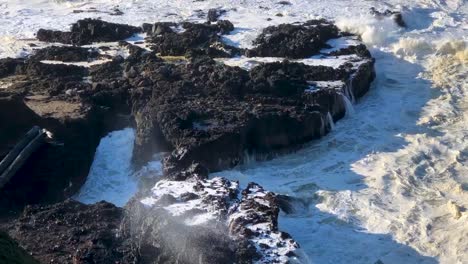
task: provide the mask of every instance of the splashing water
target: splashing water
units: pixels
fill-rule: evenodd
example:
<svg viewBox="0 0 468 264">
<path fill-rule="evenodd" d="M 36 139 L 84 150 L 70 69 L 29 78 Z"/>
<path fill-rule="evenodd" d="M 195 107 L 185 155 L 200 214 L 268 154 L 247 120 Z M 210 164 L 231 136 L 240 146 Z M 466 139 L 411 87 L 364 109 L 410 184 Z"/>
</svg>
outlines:
<svg viewBox="0 0 468 264">
<path fill-rule="evenodd" d="M 133 149 L 134 136 L 134 130 L 130 128 L 123 129 L 125 130 L 115 131 L 110 133 L 102 139 L 96 151 L 94 161 L 91 167 L 87 180 L 81 190 L 74 198 L 84 203 L 94 203 L 103 200 L 111 201 L 119 206 L 123 206 L 131 197 L 136 192 L 137 186 L 136 180 L 131 177 L 132 172 L 131 167 L 131 161 Z"/>
</svg>

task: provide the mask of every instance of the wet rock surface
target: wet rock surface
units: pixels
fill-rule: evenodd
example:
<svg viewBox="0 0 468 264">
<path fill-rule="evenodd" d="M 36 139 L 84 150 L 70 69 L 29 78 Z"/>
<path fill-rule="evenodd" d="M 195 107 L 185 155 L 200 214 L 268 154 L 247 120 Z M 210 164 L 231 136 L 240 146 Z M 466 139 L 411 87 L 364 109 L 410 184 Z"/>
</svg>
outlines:
<svg viewBox="0 0 468 264">
<path fill-rule="evenodd" d="M 374 62 L 365 46 L 359 43 L 336 49 L 332 42 L 350 37 L 325 20 L 313 20 L 303 24 L 283 25 L 266 28 L 256 41 L 253 49 L 245 51 L 223 44 L 222 36 L 235 28 L 228 20 L 201 24 L 160 22 L 136 27 L 86 19 L 74 23 L 70 32 L 39 30 L 37 37 L 42 41 L 81 45 L 94 42 L 123 40 L 141 31 L 146 32 L 145 48 L 123 41 L 118 43 L 119 54 L 97 65 L 87 66 L 42 63 L 43 60 L 84 61 L 95 59 L 104 49 L 90 51 L 80 47 L 50 47 L 39 51 L 28 59 L 0 59 L 0 82 L 8 84 L 0 89 L 0 120 L 17 120 L 13 122 L 0 122 L 0 156 L 4 156 L 21 135 L 36 124 L 53 132 L 52 140 L 34 155 L 1 192 L 0 207 L 3 211 L 19 210 L 27 204 L 45 204 L 62 201 L 77 191 L 85 180 L 99 140 L 106 132 L 125 126 L 134 126 L 137 130 L 134 152 L 135 167 L 145 163 L 157 152 L 168 151 L 163 163 L 164 177 L 149 191 L 142 191 L 124 208 L 128 213 L 107 203 L 85 205 L 69 200 L 48 206 L 40 205 L 28 207 L 9 229 L 10 235 L 41 261 L 57 261 L 61 263 L 175 263 L 250 263 L 254 260 L 271 263 L 286 263 L 291 259 L 300 257 L 299 245 L 291 238 L 277 229 L 279 206 L 287 207 L 276 195 L 251 182 L 243 192 L 236 183 L 223 178 L 207 179 L 209 173 L 239 165 L 247 155 L 258 154 L 267 155 L 293 149 L 308 141 L 321 137 L 331 130 L 332 123 L 345 116 L 346 104 L 362 96 L 367 92 L 374 77 Z M 228 65 L 230 60 L 241 60 L 240 53 L 260 60 L 264 57 L 285 57 L 274 62 L 260 63 L 249 69 Z"/>
</svg>

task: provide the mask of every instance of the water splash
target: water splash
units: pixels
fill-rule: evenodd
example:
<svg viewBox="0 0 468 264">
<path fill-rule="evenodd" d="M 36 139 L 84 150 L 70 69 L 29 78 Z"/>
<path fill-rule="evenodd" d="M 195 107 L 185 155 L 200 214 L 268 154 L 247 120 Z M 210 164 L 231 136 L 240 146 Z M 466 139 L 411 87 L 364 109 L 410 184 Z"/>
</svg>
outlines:
<svg viewBox="0 0 468 264">
<path fill-rule="evenodd" d="M 79 201 L 87 204 L 105 200 L 111 202 L 118 206 L 122 206 L 137 192 L 137 181 L 132 175 L 131 162 L 135 137 L 135 131 L 131 128 L 127 128 L 122 130 L 112 132 L 102 138 L 95 155 L 87 180 L 79 192 L 73 198 Z"/>
</svg>

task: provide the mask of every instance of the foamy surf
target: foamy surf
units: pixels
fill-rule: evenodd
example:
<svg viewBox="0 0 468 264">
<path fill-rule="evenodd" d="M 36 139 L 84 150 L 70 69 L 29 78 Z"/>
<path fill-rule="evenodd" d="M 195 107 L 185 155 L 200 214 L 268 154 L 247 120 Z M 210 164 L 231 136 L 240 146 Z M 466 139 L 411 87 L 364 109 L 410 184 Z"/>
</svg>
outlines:
<svg viewBox="0 0 468 264">
<path fill-rule="evenodd" d="M 131 163 L 135 133 L 132 128 L 128 128 L 121 130 L 112 132 L 103 138 L 97 148 L 94 160 L 90 169 L 89 174 L 85 183 L 78 193 L 74 198 L 79 201 L 85 203 L 94 203 L 103 200 L 114 203 L 118 206 L 122 206 L 137 192 L 137 179 L 132 176 L 132 170 Z"/>
</svg>

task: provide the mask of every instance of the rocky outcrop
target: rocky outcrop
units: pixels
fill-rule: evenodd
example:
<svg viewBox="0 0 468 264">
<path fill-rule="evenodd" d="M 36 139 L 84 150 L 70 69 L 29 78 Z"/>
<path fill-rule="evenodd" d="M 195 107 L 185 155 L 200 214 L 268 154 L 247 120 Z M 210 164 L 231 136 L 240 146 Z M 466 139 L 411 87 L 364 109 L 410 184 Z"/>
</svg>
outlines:
<svg viewBox="0 0 468 264">
<path fill-rule="evenodd" d="M 383 11 L 380 11 L 372 7 L 370 10 L 370 13 L 374 16 L 378 18 L 388 17 L 392 17 L 396 24 L 401 27 L 405 28 L 406 26 L 406 24 L 400 11 L 395 11 L 387 9 Z"/>
<path fill-rule="evenodd" d="M 36 35 L 39 41 L 65 43 L 63 44 L 83 45 L 90 44 L 94 42 L 107 42 L 123 40 L 130 37 L 136 33 L 141 32 L 141 28 L 127 25 L 111 23 L 95 19 L 84 19 L 78 21 L 71 26 L 71 31 L 67 32 L 42 29 L 39 30 Z"/>
<path fill-rule="evenodd" d="M 68 200 L 63 202 L 49 206 L 29 206 L 10 228 L 9 233 L 27 252 L 31 252 L 33 256 L 42 263 L 74 263 L 78 264 L 93 263 L 137 263 L 137 253 L 131 247 L 128 235 L 120 231 L 124 210 L 106 202 L 101 202 L 91 205 L 84 205 L 76 201 Z"/>
<path fill-rule="evenodd" d="M 174 151 L 165 161 L 165 170 L 167 175 L 185 170 L 195 161 L 211 171 L 225 169 L 241 162 L 246 153 L 269 153 L 293 147 L 326 134 L 331 128 L 330 120 L 335 121 L 345 115 L 345 95 L 352 101 L 361 96 L 367 91 L 374 76 L 372 58 L 363 44 L 352 45 L 341 49 L 334 49 L 326 42 L 334 37 L 346 38 L 333 24 L 323 20 L 312 20 L 303 24 L 281 25 L 265 29 L 255 42 L 257 46 L 246 53 L 257 56 L 283 56 L 292 58 L 307 57 L 315 54 L 341 63 L 338 67 L 310 65 L 289 61 L 261 64 L 249 71 L 239 68 L 220 64 L 209 57 L 231 57 L 238 52 L 222 44 L 222 49 L 214 43 L 222 43 L 220 35 L 232 31 L 233 25 L 227 21 L 219 21 L 215 24 L 165 23 L 146 24 L 141 27 L 149 35 L 146 40 L 153 52 L 125 43 L 120 44 L 130 52 L 127 58 L 116 57 L 110 62 L 89 68 L 88 73 L 79 73 L 80 67 L 70 68 L 78 76 L 89 74 L 92 87 L 80 85 L 81 96 L 92 104 L 113 109 L 130 108 L 136 121 L 137 133 L 134 160 L 142 164 L 158 151 Z M 27 63 L 26 70 L 35 70 L 36 74 L 47 75 L 37 63 Z M 187 56 L 176 61 L 166 59 L 166 55 L 175 56 Z M 213 160 L 212 153 L 217 153 L 217 158 Z M 332 49 L 325 53 L 324 48 Z"/>
<path fill-rule="evenodd" d="M 319 138 L 329 131 L 331 126 L 328 117 L 329 113 L 334 121 L 344 116 L 345 110 L 344 94 L 349 94 L 350 98 L 363 96 L 373 78 L 373 61 L 369 60 L 356 68 L 346 66 L 336 69 L 330 67 L 310 66 L 298 63 L 284 62 L 260 65 L 249 72 L 240 69 L 217 64 L 209 60 L 201 62 L 194 61 L 185 65 L 168 65 L 155 68 L 153 79 L 158 78 L 152 92 L 148 89 L 151 99 L 140 108 L 134 109 L 137 126 L 137 138 L 134 158 L 144 160 L 158 149 L 174 149 L 173 154 L 164 161 L 167 174 L 185 169 L 193 162 L 197 162 L 212 171 L 224 169 L 235 165 L 242 161 L 246 152 L 255 153 L 268 153 L 295 146 L 315 138 Z M 311 80 L 326 82 L 339 81 L 339 86 L 311 88 Z M 214 160 L 211 153 L 217 153 Z"/>
<path fill-rule="evenodd" d="M 317 54 L 321 49 L 327 47 L 326 41 L 339 36 L 339 31 L 336 26 L 325 20 L 312 20 L 300 25 L 292 24 L 283 24 L 276 26 L 271 26 L 264 29 L 254 42 L 255 47 L 247 52 L 247 56 L 251 57 L 255 56 L 268 57 L 305 58 Z"/>
<path fill-rule="evenodd" d="M 146 39 L 150 44 L 151 49 L 164 56 L 192 56 L 207 55 L 213 57 L 231 57 L 240 53 L 239 49 L 225 44 L 221 40 L 221 35 L 231 32 L 234 28 L 231 22 L 225 20 L 221 20 L 214 24 L 207 23 L 205 24 L 183 23 L 179 24 L 169 23 L 156 23 L 152 26 L 148 25 L 144 26 L 150 36 Z"/>
<path fill-rule="evenodd" d="M 3 58 L 5 59 L 0 59 L 0 78 L 3 78 L 15 74 L 18 66 L 22 64 L 24 60 L 23 59 L 7 58 Z"/>
<path fill-rule="evenodd" d="M 76 192 L 84 182 L 94 156 L 95 149 L 104 133 L 115 127 L 115 121 L 119 119 L 110 109 L 99 106 L 82 97 L 81 92 L 92 87 L 83 81 L 83 77 L 87 74 L 87 69 L 71 65 L 58 64 L 54 65 L 47 65 L 34 60 L 29 60 L 16 66 L 17 75 L 9 77 L 7 81 L 11 86 L 0 90 L 0 120 L 4 120 L 0 125 L 0 157 L 5 156 L 21 136 L 29 130 L 32 126 L 36 125 L 51 131 L 53 135 L 51 140 L 36 151 L 2 190 L 0 197 L 1 212 L 20 210 L 24 205 L 33 203 L 48 203 L 62 200 Z"/>
<path fill-rule="evenodd" d="M 208 10 L 207 19 L 208 22 L 216 22 L 220 16 L 227 12 L 226 10 L 213 8 Z"/>
<path fill-rule="evenodd" d="M 208 173 L 238 165 L 249 154 L 268 154 L 291 150 L 310 140 L 321 137 L 331 130 L 333 123 L 345 115 L 347 104 L 366 94 L 374 77 L 373 61 L 368 50 L 352 36 L 341 32 L 332 24 L 324 20 L 309 21 L 303 24 L 283 25 L 268 28 L 259 36 L 253 49 L 246 52 L 222 43 L 220 35 L 230 33 L 234 27 L 229 21 L 219 20 L 216 24 L 170 23 L 144 24 L 141 29 L 149 35 L 146 40 L 149 50 L 121 41 L 118 48 L 126 51 L 101 64 L 87 67 L 59 64 L 44 64 L 43 60 L 83 61 L 95 58 L 81 48 L 48 48 L 25 60 L 0 60 L 0 76 L 11 85 L 0 90 L 0 120 L 16 120 L 16 122 L 1 122 L 0 150 L 2 154 L 33 124 L 53 132 L 53 142 L 38 151 L 2 192 L 0 199 L 1 208 L 19 208 L 29 203 L 48 203 L 60 201 L 74 193 L 84 181 L 100 137 L 106 132 L 121 126 L 117 121 L 122 113 L 127 116 L 125 125 L 134 125 L 137 131 L 134 152 L 135 165 L 144 163 L 157 152 L 169 151 L 164 160 L 164 178 L 150 191 L 141 193 L 125 207 L 130 213 L 124 217 L 122 210 L 105 203 L 87 206 L 69 200 L 50 206 L 35 206 L 27 208 L 10 233 L 25 248 L 36 253 L 38 260 L 83 263 L 125 260 L 143 263 L 172 263 L 175 259 L 180 263 L 249 263 L 253 261 L 285 263 L 300 256 L 299 246 L 292 238 L 278 230 L 277 219 L 281 202 L 276 195 L 253 183 L 242 191 L 237 183 L 221 178 L 207 179 Z M 139 32 L 140 28 L 87 19 L 78 21 L 70 32 L 38 31 L 38 39 L 81 45 L 97 41 L 118 41 Z M 261 62 L 263 57 L 285 57 L 292 60 L 269 58 L 251 68 L 228 66 L 230 58 L 243 52 Z M 332 44 L 343 40 L 353 42 L 343 49 Z M 66 245 L 53 249 L 61 232 Z M 116 226 L 122 221 L 121 230 L 116 232 Z M 238 57 L 231 60 L 241 60 L 246 57 Z M 49 243 L 37 243 L 40 239 Z"/>
<path fill-rule="evenodd" d="M 237 197 L 241 190 L 237 182 L 233 182 L 223 178 L 203 179 L 199 174 L 191 174 L 189 178 L 184 181 L 163 180 L 158 182 L 146 197 L 134 202 L 130 207 L 133 216 L 138 216 L 132 222 L 132 230 L 136 230 L 135 236 L 145 244 L 153 244 L 156 252 L 170 252 L 172 260 L 177 259 L 183 263 L 194 263 L 194 259 L 199 260 L 204 263 L 287 263 L 292 259 L 301 260 L 299 245 L 285 233 L 278 230 L 277 220 L 279 211 L 278 201 L 273 193 L 264 191 L 261 186 L 251 183 L 242 192 L 242 197 Z"/>
<path fill-rule="evenodd" d="M 39 61 L 44 60 L 51 60 L 55 61 L 72 62 L 87 61 L 98 58 L 99 53 L 97 50 L 88 48 L 77 47 L 73 46 L 49 46 L 51 47 L 46 47 L 35 51 L 35 52 L 31 59 Z"/>
<path fill-rule="evenodd" d="M 25 250 L 42 263 L 176 263 L 286 263 L 290 260 L 302 260 L 299 245 L 288 235 L 278 230 L 277 221 L 279 211 L 278 200 L 274 194 L 263 190 L 261 186 L 251 183 L 242 193 L 242 197 L 237 197 L 241 190 L 237 183 L 223 178 L 205 179 L 195 173 L 190 173 L 190 177 L 185 181 L 161 181 L 144 197 L 143 193 L 131 201 L 124 210 L 106 202 L 101 202 L 91 205 L 86 205 L 70 200 L 48 206 L 28 206 L 17 220 L 8 227 L 8 232 Z"/>
</svg>

